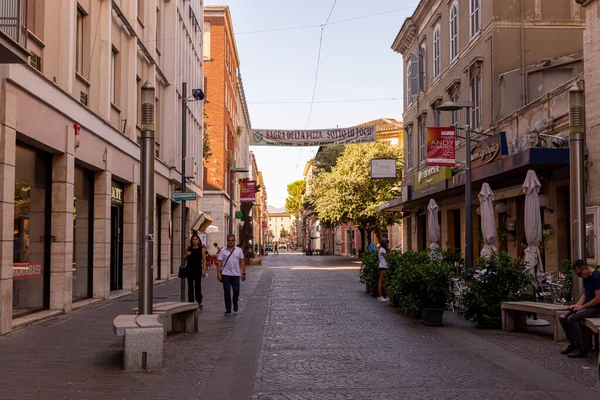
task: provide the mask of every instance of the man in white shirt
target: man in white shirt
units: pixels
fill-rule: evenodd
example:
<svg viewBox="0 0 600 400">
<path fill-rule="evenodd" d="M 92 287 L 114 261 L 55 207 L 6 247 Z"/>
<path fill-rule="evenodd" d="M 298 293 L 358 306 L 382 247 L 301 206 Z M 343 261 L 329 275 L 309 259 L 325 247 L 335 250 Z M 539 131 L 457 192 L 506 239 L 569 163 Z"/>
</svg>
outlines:
<svg viewBox="0 0 600 400">
<path fill-rule="evenodd" d="M 231 315 L 231 306 L 232 302 L 231 293 L 233 287 L 233 311 L 237 313 L 240 287 L 240 275 L 243 282 L 246 278 L 246 266 L 243 252 L 240 247 L 235 246 L 235 235 L 227 235 L 227 247 L 223 248 L 218 255 L 217 268 L 217 279 L 223 283 L 224 294 L 226 310 L 224 315 L 228 316 Z"/>
</svg>

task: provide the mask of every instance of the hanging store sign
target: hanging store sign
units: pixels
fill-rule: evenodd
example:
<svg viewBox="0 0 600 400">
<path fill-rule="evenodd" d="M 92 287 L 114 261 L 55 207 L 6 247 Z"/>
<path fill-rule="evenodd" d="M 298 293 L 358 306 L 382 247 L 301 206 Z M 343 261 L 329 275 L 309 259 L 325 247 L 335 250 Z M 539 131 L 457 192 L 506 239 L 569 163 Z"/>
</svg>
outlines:
<svg viewBox="0 0 600 400">
<path fill-rule="evenodd" d="M 256 181 L 250 180 L 240 180 L 240 203 L 253 203 L 256 199 Z"/>
<path fill-rule="evenodd" d="M 376 126 L 361 126 L 359 127 L 313 130 L 251 130 L 250 141 L 250 146 L 311 146 L 340 145 L 370 142 L 376 141 Z"/>
<path fill-rule="evenodd" d="M 262 221 L 262 230 L 266 231 L 268 229 L 268 225 L 267 221 Z"/>
<path fill-rule="evenodd" d="M 381 158 L 379 159 L 372 159 L 370 163 L 370 175 L 372 179 L 397 179 L 396 159 L 385 159 Z"/>
<path fill-rule="evenodd" d="M 427 166 L 455 167 L 455 127 L 427 127 Z"/>
<path fill-rule="evenodd" d="M 418 172 L 417 178 L 415 183 L 415 187 L 417 190 L 430 185 L 440 182 L 444 181 L 451 177 L 451 167 L 444 167 L 434 166 L 432 167 L 428 167 L 423 169 Z"/>
<path fill-rule="evenodd" d="M 471 167 L 474 168 L 491 163 L 500 159 L 504 156 L 508 155 L 508 149 L 505 132 L 501 132 L 480 142 L 474 146 L 471 152 Z"/>
</svg>

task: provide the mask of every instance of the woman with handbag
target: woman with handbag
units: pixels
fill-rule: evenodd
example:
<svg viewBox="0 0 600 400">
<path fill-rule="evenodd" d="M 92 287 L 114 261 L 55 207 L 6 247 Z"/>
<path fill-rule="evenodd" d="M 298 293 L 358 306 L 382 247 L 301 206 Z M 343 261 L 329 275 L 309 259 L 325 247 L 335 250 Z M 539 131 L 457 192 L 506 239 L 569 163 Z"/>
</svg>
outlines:
<svg viewBox="0 0 600 400">
<path fill-rule="evenodd" d="M 201 281 L 202 278 L 206 277 L 206 248 L 202 246 L 200 238 L 197 234 L 193 234 L 191 238 L 190 245 L 187 250 L 187 255 L 183 258 L 186 264 L 185 269 L 185 274 L 188 284 L 188 302 L 194 302 L 194 296 L 198 306 L 199 310 L 203 310 L 202 298 Z"/>
</svg>

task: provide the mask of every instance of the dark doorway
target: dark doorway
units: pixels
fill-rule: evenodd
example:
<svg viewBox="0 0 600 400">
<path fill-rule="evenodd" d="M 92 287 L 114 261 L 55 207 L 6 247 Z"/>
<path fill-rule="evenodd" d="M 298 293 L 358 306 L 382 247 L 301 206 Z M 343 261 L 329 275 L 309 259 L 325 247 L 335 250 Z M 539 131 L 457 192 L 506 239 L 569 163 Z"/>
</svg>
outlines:
<svg viewBox="0 0 600 400">
<path fill-rule="evenodd" d="M 418 217 L 417 224 L 418 246 L 418 251 L 422 251 L 426 250 L 427 244 L 427 232 L 426 228 L 427 224 L 427 216 L 425 215 L 419 215 Z"/>
<path fill-rule="evenodd" d="M 162 242 L 162 237 L 161 232 L 162 234 L 161 211 L 163 201 L 156 199 L 156 218 L 155 235 L 157 246 L 156 269 L 157 267 L 157 280 L 162 279 L 161 272 L 161 264 Z"/>
<path fill-rule="evenodd" d="M 110 282 L 110 290 L 121 290 L 123 286 L 123 243 L 122 239 L 123 221 L 123 209 L 119 206 L 111 206 L 111 259 Z"/>
</svg>

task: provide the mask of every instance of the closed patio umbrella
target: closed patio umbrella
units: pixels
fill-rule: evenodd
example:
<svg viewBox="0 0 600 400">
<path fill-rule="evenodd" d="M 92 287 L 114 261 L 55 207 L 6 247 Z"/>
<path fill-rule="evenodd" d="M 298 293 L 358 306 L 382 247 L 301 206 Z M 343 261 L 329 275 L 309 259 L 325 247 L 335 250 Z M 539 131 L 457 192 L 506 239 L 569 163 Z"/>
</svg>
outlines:
<svg viewBox="0 0 600 400">
<path fill-rule="evenodd" d="M 431 199 L 427 208 L 428 212 L 428 217 L 427 222 L 428 224 L 427 229 L 429 236 L 430 244 L 429 249 L 439 249 L 440 232 L 438 214 L 439 208 L 437 204 L 434 199 Z"/>
<path fill-rule="evenodd" d="M 527 264 L 527 271 L 533 275 L 537 275 L 543 271 L 542 259 L 540 254 L 539 245 L 542 239 L 542 225 L 539 198 L 539 192 L 541 185 L 534 170 L 528 170 L 522 189 L 525 194 L 524 221 L 525 235 L 527 243 L 527 247 L 524 252 L 524 260 Z"/>
<path fill-rule="evenodd" d="M 493 204 L 494 196 L 495 196 L 488 183 L 483 183 L 481 190 L 478 196 L 480 204 L 481 228 L 484 242 L 484 246 L 481 252 L 481 256 L 486 256 L 497 253 L 497 248 L 495 247 L 496 237 L 497 234 Z"/>
</svg>

